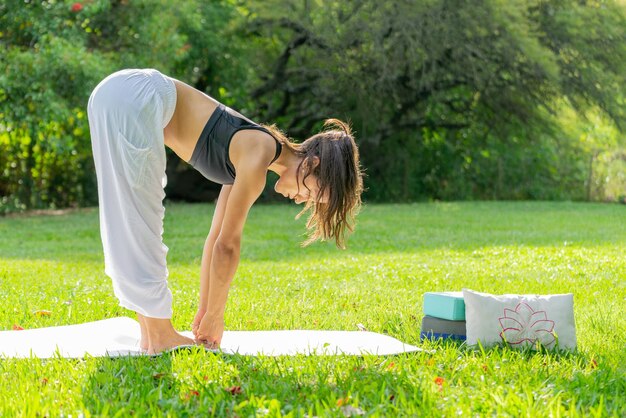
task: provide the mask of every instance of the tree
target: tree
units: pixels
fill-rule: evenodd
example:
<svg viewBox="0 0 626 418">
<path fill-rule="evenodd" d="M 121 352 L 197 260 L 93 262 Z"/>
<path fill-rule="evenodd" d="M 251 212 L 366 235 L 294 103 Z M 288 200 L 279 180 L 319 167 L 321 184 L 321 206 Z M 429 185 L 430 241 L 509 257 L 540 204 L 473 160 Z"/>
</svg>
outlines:
<svg viewBox="0 0 626 418">
<path fill-rule="evenodd" d="M 266 63 L 253 98 L 268 104 L 262 110 L 264 118 L 281 120 L 295 136 L 306 136 L 327 115 L 351 119 L 357 131 L 369 177 L 369 197 L 384 199 L 496 197 L 500 198 L 534 198 L 581 197 L 561 185 L 566 166 L 583 157 L 571 138 L 564 138 L 557 122 L 555 104 L 566 98 L 580 114 L 597 105 L 620 127 L 624 121 L 623 111 L 626 20 L 623 7 L 611 2 L 542 1 L 516 2 L 489 0 L 466 2 L 459 0 L 378 2 L 363 0 L 354 2 L 318 1 L 276 1 L 255 7 L 248 28 L 251 37 L 271 38 L 279 45 Z M 569 178 L 579 183 L 581 176 L 574 175 Z"/>
<path fill-rule="evenodd" d="M 89 94 L 102 78 L 120 68 L 152 67 L 185 80 L 214 76 L 198 61 L 209 62 L 208 55 L 212 66 L 226 73 L 227 63 L 215 55 L 218 48 L 225 46 L 220 34 L 230 21 L 228 15 L 235 10 L 231 3 L 218 1 L 208 4 L 202 1 L 171 2 L 164 0 L 111 0 L 75 2 L 47 0 L 34 2 L 14 0 L 0 3 L 0 64 L 3 69 L 0 78 L 0 213 L 31 208 L 89 205 L 97 203 L 97 193 L 86 110 Z M 220 87 L 213 79 L 209 84 Z"/>
</svg>

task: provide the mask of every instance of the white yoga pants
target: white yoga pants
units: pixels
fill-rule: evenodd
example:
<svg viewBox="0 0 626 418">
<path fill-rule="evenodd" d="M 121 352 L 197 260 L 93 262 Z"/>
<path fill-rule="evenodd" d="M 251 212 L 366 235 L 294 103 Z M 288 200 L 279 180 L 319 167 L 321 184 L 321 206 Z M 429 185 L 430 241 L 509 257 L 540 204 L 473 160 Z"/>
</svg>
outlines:
<svg viewBox="0 0 626 418">
<path fill-rule="evenodd" d="M 114 293 L 123 307 L 152 318 L 172 318 L 172 295 L 167 283 L 168 271 L 166 264 L 167 247 L 163 242 L 162 238 L 165 209 L 162 202 L 165 196 L 164 188 L 167 181 L 165 172 L 166 160 L 163 130 L 173 115 L 176 103 L 176 89 L 172 80 L 158 71 L 150 69 L 139 70 L 131 69 L 117 72 L 104 79 L 92 92 L 88 105 L 88 114 L 98 189 L 100 230 L 104 253 L 105 274 L 112 278 Z"/>
</svg>

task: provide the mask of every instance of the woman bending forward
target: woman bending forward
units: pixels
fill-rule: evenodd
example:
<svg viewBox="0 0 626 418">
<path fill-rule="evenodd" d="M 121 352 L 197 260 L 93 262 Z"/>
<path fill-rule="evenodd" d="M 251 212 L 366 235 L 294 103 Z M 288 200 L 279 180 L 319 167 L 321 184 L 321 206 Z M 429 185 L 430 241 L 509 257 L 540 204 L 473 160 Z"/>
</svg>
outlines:
<svg viewBox="0 0 626 418">
<path fill-rule="evenodd" d="M 339 247 L 343 247 L 346 234 L 352 230 L 353 221 L 361 202 L 362 180 L 357 146 L 348 126 L 339 120 L 326 120 L 326 130 L 299 144 L 290 142 L 276 127 L 259 125 L 190 86 L 152 69 L 129 69 L 117 72 L 104 79 L 92 92 L 88 105 L 88 113 L 98 188 L 100 229 L 104 253 L 105 272 L 112 280 L 114 292 L 121 306 L 136 311 L 141 327 L 141 348 L 151 354 L 194 341 L 178 333 L 172 326 L 172 295 L 167 283 L 168 271 L 166 264 L 167 247 L 162 241 L 166 176 L 165 145 L 209 179 L 222 185 L 202 256 L 200 278 L 199 307 L 192 324 L 196 342 L 211 348 L 219 347 L 224 329 L 224 314 L 229 288 L 238 266 L 242 233 L 249 209 L 265 188 L 267 169 L 280 175 L 274 189 L 299 204 L 305 203 L 304 211 L 310 210 L 308 243 L 318 239 L 334 239 Z"/>
</svg>

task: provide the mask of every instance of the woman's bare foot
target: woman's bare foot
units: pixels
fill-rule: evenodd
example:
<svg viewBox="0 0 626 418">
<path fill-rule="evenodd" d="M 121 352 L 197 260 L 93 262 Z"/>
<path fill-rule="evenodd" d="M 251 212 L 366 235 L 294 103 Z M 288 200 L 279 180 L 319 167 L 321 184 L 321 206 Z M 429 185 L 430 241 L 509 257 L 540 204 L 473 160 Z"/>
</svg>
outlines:
<svg viewBox="0 0 626 418">
<path fill-rule="evenodd" d="M 176 331 L 172 325 L 170 319 L 151 318 L 143 316 L 143 321 L 145 326 L 148 343 L 146 350 L 148 354 L 157 354 L 163 351 L 182 345 L 194 345 L 195 343 L 193 339 L 183 336 Z M 142 336 L 142 341 L 144 340 Z"/>
<path fill-rule="evenodd" d="M 174 334 L 156 341 L 150 345 L 147 351 L 148 354 L 157 354 L 166 350 L 180 346 L 185 345 L 196 345 L 195 341 L 192 339 L 184 336 L 175 331 L 174 330 Z"/>
<path fill-rule="evenodd" d="M 145 316 L 144 316 L 138 312 L 137 311 L 137 315 L 140 326 L 141 332 L 140 345 L 140 349 L 143 351 L 147 351 L 149 346 L 149 340 L 145 323 Z"/>
</svg>

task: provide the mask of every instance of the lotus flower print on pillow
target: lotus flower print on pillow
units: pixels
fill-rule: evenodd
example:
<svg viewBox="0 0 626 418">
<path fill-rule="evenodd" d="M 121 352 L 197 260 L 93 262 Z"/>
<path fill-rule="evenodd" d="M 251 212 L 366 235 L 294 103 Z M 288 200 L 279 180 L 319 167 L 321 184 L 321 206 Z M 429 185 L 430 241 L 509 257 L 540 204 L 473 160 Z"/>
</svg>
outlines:
<svg viewBox="0 0 626 418">
<path fill-rule="evenodd" d="M 518 348 L 529 347 L 535 350 L 540 346 L 550 349 L 576 349 L 576 339 L 573 306 L 573 294 L 539 295 L 526 294 L 518 295 L 514 294 L 496 295 L 477 292 L 467 289 L 463 289 L 463 295 L 465 306 L 467 338 L 466 342 L 468 346 L 474 346 L 480 343 L 484 347 L 505 343 L 512 348 Z"/>
<path fill-rule="evenodd" d="M 540 344 L 545 347 L 552 348 L 556 340 L 555 336 L 553 332 L 554 326 L 554 321 L 548 319 L 545 311 L 535 311 L 531 306 L 524 302 L 517 304 L 515 310 L 504 308 L 504 316 L 498 319 L 502 328 L 500 335 L 503 341 L 512 345 L 527 346 L 535 346 Z"/>
</svg>

